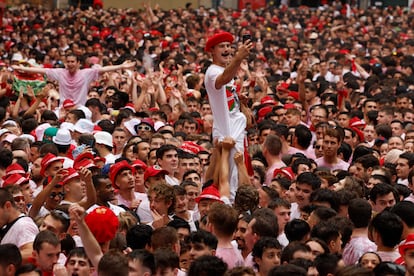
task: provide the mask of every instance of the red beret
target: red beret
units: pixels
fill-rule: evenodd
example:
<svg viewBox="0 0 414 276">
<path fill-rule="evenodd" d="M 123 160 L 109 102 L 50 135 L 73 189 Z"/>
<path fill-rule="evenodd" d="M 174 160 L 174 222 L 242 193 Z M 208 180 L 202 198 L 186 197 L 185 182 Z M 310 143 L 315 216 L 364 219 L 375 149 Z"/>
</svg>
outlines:
<svg viewBox="0 0 414 276">
<path fill-rule="evenodd" d="M 205 47 L 205 51 L 209 52 L 211 49 L 212 48 L 218 44 L 224 42 L 228 42 L 232 43 L 234 39 L 233 35 L 227 32 L 221 32 L 215 34 L 207 40 L 206 46 Z"/>
<path fill-rule="evenodd" d="M 94 235 L 98 243 L 103 243 L 112 240 L 115 236 L 118 229 L 119 223 L 117 216 L 110 209 L 106 207 L 100 206 L 94 210 L 85 217 L 85 221 L 93 235 Z"/>
<path fill-rule="evenodd" d="M 118 188 L 115 183 L 116 178 L 117 176 L 121 171 L 126 169 L 131 171 L 134 172 L 134 168 L 125 160 L 123 160 L 123 161 L 112 164 L 109 171 L 109 176 L 112 183 L 113 187 L 117 189 Z"/>
</svg>

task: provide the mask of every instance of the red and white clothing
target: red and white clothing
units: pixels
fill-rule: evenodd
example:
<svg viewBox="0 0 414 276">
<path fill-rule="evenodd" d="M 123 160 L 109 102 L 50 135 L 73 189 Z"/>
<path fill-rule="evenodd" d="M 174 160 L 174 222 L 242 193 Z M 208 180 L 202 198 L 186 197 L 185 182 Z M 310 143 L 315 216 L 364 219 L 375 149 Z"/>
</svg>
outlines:
<svg viewBox="0 0 414 276">
<path fill-rule="evenodd" d="M 264 184 L 267 185 L 269 185 L 274 177 L 273 177 L 275 168 L 276 169 L 278 169 L 286 167 L 286 165 L 283 161 L 279 161 L 274 163 L 268 168 L 266 172 L 266 176 Z"/>
<path fill-rule="evenodd" d="M 244 145 L 246 122 L 246 118 L 242 112 L 240 112 L 240 105 L 235 86 L 234 81 L 232 81 L 217 90 L 215 87 L 216 80 L 224 71 L 226 68 L 213 64 L 206 70 L 205 80 L 205 84 L 212 111 L 213 119 L 213 138 L 218 138 L 219 142 L 225 137 L 232 137 L 236 143 L 235 148 L 231 152 L 229 160 L 230 166 L 230 181 L 231 199 L 234 199 L 238 184 L 238 177 L 237 168 L 233 158 L 236 151 L 244 152 Z"/>
<path fill-rule="evenodd" d="M 377 248 L 376 244 L 369 240 L 368 237 L 353 237 L 345 246 L 342 254 L 345 265 L 352 265 L 356 264 L 359 259 L 364 253 L 369 252 L 374 252 L 378 249 Z"/>
</svg>

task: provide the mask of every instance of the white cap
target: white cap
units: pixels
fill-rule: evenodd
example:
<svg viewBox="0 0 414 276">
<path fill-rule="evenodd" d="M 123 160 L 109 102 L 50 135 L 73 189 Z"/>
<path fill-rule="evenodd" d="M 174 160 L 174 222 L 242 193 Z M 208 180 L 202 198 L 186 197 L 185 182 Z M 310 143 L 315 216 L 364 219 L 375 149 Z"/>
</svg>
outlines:
<svg viewBox="0 0 414 276">
<path fill-rule="evenodd" d="M 48 123 L 44 123 L 40 125 L 35 129 L 36 137 L 37 141 L 42 141 L 43 139 L 44 133 L 47 128 L 51 127 L 52 126 Z"/>
<path fill-rule="evenodd" d="M 97 144 L 103 144 L 108 146 L 113 147 L 112 135 L 109 133 L 105 131 L 99 131 L 95 133 L 94 136 L 95 139 Z"/>
<path fill-rule="evenodd" d="M 83 111 L 85 115 L 86 119 L 91 120 L 92 116 L 92 113 L 88 107 L 81 105 L 77 107 L 77 109 Z"/>
<path fill-rule="evenodd" d="M 74 129 L 74 124 L 73 124 L 69 122 L 64 122 L 60 124 L 60 129 L 66 129 L 70 131 L 73 131 Z"/>
<path fill-rule="evenodd" d="M 137 134 L 137 132 L 136 132 L 134 127 L 140 123 L 141 121 L 140 119 L 136 118 L 131 118 L 133 119 L 128 120 L 130 121 L 124 122 L 125 129 L 126 127 L 128 131 L 134 136 L 138 135 Z"/>
<path fill-rule="evenodd" d="M 78 132 L 83 134 L 84 133 L 92 133 L 92 132 L 94 129 L 94 124 L 90 121 L 86 119 L 79 119 L 76 123 L 74 127 L 74 130 Z"/>
<path fill-rule="evenodd" d="M 72 140 L 70 132 L 68 129 L 59 129 L 56 134 L 52 139 L 55 144 L 60 145 L 70 145 Z"/>
</svg>

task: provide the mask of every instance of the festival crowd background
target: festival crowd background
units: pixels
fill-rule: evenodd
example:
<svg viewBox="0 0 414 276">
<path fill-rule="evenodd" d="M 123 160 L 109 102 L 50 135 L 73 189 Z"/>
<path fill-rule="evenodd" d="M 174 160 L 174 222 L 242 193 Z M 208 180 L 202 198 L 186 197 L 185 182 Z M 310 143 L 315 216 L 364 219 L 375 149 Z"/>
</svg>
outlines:
<svg viewBox="0 0 414 276">
<path fill-rule="evenodd" d="M 372 275 L 414 275 L 414 198 L 412 194 L 414 171 L 414 14 L 411 9 L 398 7 L 360 9 L 334 1 L 319 8 L 275 6 L 254 10 L 248 4 L 244 10 L 195 8 L 190 4 L 183 8 L 166 11 L 148 4 L 141 9 L 102 9 L 102 2 L 86 9 L 49 10 L 24 4 L 4 10 L 0 42 L 0 178 L 0 275 Z M 214 103 L 207 94 L 205 76 L 213 59 L 237 60 L 234 80 L 235 94 L 228 95 L 223 117 L 213 117 Z M 246 118 L 246 129 L 232 129 L 246 134 L 241 149 L 235 137 L 212 138 L 213 130 L 236 105 Z M 235 178 L 231 174 L 233 165 L 237 168 Z"/>
</svg>

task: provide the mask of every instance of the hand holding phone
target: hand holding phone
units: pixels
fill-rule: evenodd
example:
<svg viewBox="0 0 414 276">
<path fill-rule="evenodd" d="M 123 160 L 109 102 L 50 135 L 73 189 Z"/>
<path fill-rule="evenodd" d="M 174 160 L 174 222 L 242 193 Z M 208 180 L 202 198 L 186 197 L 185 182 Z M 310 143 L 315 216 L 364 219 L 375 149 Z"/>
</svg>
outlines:
<svg viewBox="0 0 414 276">
<path fill-rule="evenodd" d="M 245 34 L 242 36 L 242 40 L 244 44 L 247 40 L 251 40 L 251 35 L 249 34 Z"/>
</svg>

